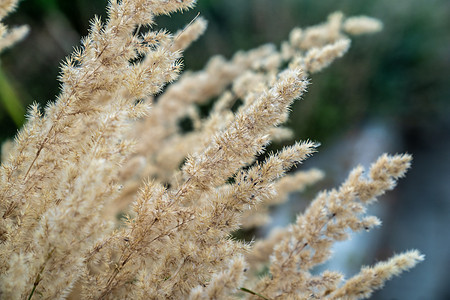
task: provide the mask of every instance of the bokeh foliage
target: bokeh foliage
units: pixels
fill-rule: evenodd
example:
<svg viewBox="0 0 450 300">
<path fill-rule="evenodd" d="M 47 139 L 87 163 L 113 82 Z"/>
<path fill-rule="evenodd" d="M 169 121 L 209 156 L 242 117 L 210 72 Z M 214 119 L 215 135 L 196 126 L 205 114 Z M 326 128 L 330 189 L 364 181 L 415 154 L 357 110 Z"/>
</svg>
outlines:
<svg viewBox="0 0 450 300">
<path fill-rule="evenodd" d="M 350 52 L 325 73 L 314 76 L 306 101 L 297 102 L 290 126 L 294 127 L 298 138 L 306 137 L 323 141 L 339 132 L 360 124 L 371 118 L 386 118 L 400 127 L 441 126 L 449 110 L 450 84 L 450 3 L 444 0 L 418 1 L 368 1 L 346 0 L 342 1 L 280 0 L 199 0 L 197 8 L 191 12 L 158 19 L 158 27 L 166 27 L 173 30 L 189 22 L 199 12 L 210 22 L 207 34 L 186 53 L 185 64 L 187 69 L 201 69 L 211 55 L 222 54 L 229 58 L 237 49 L 248 49 L 267 42 L 278 43 L 286 38 L 290 29 L 295 26 L 307 26 L 321 21 L 328 13 L 339 10 L 348 15 L 366 14 L 381 19 L 385 25 L 384 31 L 376 35 L 356 39 Z M 87 33 L 87 21 L 95 14 L 103 16 L 106 0 L 26 0 L 21 3 L 19 10 L 8 19 L 9 24 L 29 24 L 32 30 L 28 39 L 2 55 L 2 68 L 9 86 L 17 94 L 24 108 L 34 101 L 44 103 L 55 98 L 59 88 L 56 79 L 60 61 L 78 44 L 80 37 Z M 20 122 L 3 106 L 0 113 L 1 139 L 13 136 Z"/>
</svg>

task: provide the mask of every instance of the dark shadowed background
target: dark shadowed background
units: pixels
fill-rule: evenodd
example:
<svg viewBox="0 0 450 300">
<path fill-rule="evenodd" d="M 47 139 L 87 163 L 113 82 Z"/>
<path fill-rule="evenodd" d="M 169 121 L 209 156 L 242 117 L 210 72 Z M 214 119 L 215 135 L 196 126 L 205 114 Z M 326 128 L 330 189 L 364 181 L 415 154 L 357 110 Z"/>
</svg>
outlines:
<svg viewBox="0 0 450 300">
<path fill-rule="evenodd" d="M 220 54 L 229 57 L 239 49 L 249 49 L 261 44 L 270 42 L 276 44 L 285 39 L 292 27 L 312 25 L 324 21 L 329 13 L 339 10 L 348 16 L 363 14 L 378 18 L 385 24 L 382 33 L 355 38 L 349 53 L 322 72 L 312 77 L 312 84 L 307 95 L 295 104 L 289 125 L 295 130 L 297 140 L 309 138 L 321 142 L 320 152 L 306 163 L 305 167 L 319 166 L 327 173 L 327 177 L 318 188 L 332 188 L 344 179 L 349 169 L 360 163 L 366 166 L 383 152 L 408 152 L 414 155 L 413 168 L 401 182 L 396 190 L 385 196 L 373 210 L 384 222 L 383 226 L 373 232 L 355 236 L 351 241 L 337 245 L 335 259 L 325 267 L 345 272 L 349 277 L 362 264 L 370 264 L 404 250 L 416 248 L 426 254 L 426 260 L 410 272 L 390 281 L 373 299 L 450 299 L 449 272 L 450 260 L 450 104 L 450 0 L 387 0 L 371 1 L 349 0 L 338 1 L 326 0 L 199 0 L 197 8 L 187 13 L 157 18 L 158 27 L 165 27 L 173 31 L 187 24 L 199 13 L 210 22 L 207 33 L 185 53 L 185 69 L 201 69 L 211 55 Z M 33 101 L 44 103 L 54 100 L 59 88 L 57 80 L 60 62 L 79 42 L 81 36 L 86 35 L 89 21 L 94 14 L 105 16 L 106 0 L 23 0 L 17 12 L 5 21 L 11 25 L 28 24 L 31 28 L 30 35 L 22 42 L 4 53 L 1 58 L 0 81 L 0 140 L 13 137 L 23 120 L 20 116 Z M 286 206 L 274 210 L 274 224 L 282 225 L 295 219 L 293 210 L 302 208 L 314 193 L 310 191 L 301 195 L 294 195 Z M 5 109 L 7 102 L 14 102 L 14 113 Z"/>
</svg>

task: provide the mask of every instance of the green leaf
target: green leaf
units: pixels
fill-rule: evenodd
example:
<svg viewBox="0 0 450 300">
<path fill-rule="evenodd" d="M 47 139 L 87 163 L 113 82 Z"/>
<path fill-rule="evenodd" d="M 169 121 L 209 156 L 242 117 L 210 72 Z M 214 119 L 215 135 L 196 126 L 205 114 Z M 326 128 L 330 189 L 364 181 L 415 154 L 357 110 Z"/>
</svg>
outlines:
<svg viewBox="0 0 450 300">
<path fill-rule="evenodd" d="M 24 116 L 25 110 L 16 93 L 10 82 L 9 82 L 7 78 L 4 74 L 0 68 L 0 101 L 4 106 L 9 115 L 12 119 L 18 128 L 20 128 L 24 122 Z"/>
</svg>

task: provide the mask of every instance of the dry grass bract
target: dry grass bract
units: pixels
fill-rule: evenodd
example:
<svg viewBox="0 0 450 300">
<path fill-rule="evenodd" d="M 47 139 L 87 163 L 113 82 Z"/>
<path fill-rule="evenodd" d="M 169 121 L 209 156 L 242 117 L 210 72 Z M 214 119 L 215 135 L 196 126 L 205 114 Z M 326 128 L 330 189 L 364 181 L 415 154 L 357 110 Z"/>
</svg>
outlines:
<svg viewBox="0 0 450 300">
<path fill-rule="evenodd" d="M 154 16 L 190 9 L 195 4 L 194 0 L 124 0 L 108 2 L 108 20 L 93 19 L 89 34 L 63 64 L 60 77 L 62 87 L 57 99 L 43 110 L 36 104 L 29 109 L 27 122 L 17 135 L 13 143 L 4 148 L 0 176 L 0 294 L 2 299 L 53 299 L 71 296 L 89 299 L 225 299 L 240 298 L 265 299 L 365 299 L 386 280 L 412 267 L 424 257 L 416 251 L 405 252 L 373 267 L 363 268 L 359 274 L 345 281 L 338 272 L 310 273 L 313 267 L 330 259 L 332 243 L 348 238 L 350 231 L 367 230 L 381 223 L 377 218 L 365 214 L 365 207 L 386 191 L 391 190 L 410 167 L 410 155 L 381 156 L 372 166 L 366 179 L 358 166 L 338 189 L 320 193 L 290 227 L 251 245 L 230 238 L 231 233 L 239 228 L 263 225 L 268 219 L 267 206 L 285 201 L 287 193 L 300 190 L 324 177 L 319 170 L 285 173 L 316 152 L 317 143 L 309 141 L 297 142 L 260 162 L 255 159 L 270 141 L 291 138 L 291 131 L 281 126 L 287 120 L 291 104 L 306 93 L 310 74 L 320 71 L 345 54 L 350 45 L 349 35 L 377 32 L 382 24 L 367 17 L 346 18 L 340 13 L 333 13 L 325 23 L 304 29 L 295 28 L 279 50 L 271 44 L 234 55 L 230 60 L 214 56 L 202 71 L 180 74 L 182 52 L 206 29 L 206 22 L 201 17 L 173 35 L 165 31 L 136 31 L 137 27 L 153 24 Z M 3 24 L 0 28 L 0 51 L 24 36 L 24 27 L 8 31 Z M 217 98 L 209 116 L 201 119 L 195 107 L 211 98 Z M 194 131 L 185 133 L 179 130 L 177 121 L 187 116 L 192 120 Z M 1 1 L 0 18 L 15 8 L 16 1 Z M 269 267 L 267 275 L 260 277 L 256 274 L 261 266 Z M 243 103 L 234 114 L 230 109 L 238 98 Z M 126 217 L 116 220 L 117 212 L 126 212 Z M 169 83 L 163 93 L 154 98 Z"/>
</svg>

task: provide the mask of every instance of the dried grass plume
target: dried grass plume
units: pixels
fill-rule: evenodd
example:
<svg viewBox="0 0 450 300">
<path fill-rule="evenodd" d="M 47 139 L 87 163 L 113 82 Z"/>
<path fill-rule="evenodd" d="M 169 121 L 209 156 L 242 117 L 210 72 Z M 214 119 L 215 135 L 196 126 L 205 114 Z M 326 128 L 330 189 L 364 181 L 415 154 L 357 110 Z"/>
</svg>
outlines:
<svg viewBox="0 0 450 300">
<path fill-rule="evenodd" d="M 291 104 L 305 95 L 312 74 L 321 71 L 347 52 L 351 35 L 375 32 L 382 28 L 379 21 L 366 17 L 346 17 L 340 13 L 333 13 L 324 23 L 304 29 L 295 28 L 279 49 L 271 44 L 236 53 L 231 59 L 213 57 L 202 71 L 181 73 L 182 54 L 206 29 L 207 22 L 200 16 L 176 33 L 152 30 L 155 16 L 187 10 L 194 6 L 195 0 L 110 0 L 107 9 L 107 19 L 93 18 L 89 33 L 61 66 L 61 90 L 55 101 L 42 108 L 35 104 L 30 107 L 26 123 L 12 142 L 3 147 L 0 175 L 0 293 L 2 299 L 54 299 L 58 298 L 111 299 L 366 299 L 387 280 L 411 268 L 425 257 L 414 249 L 370 267 L 364 267 L 359 274 L 345 281 L 341 273 L 331 271 L 315 274 L 311 270 L 331 258 L 331 247 L 334 242 L 348 239 L 351 231 L 368 230 L 381 224 L 375 216 L 366 216 L 366 207 L 387 191 L 391 190 L 410 167 L 411 156 L 383 154 L 372 166 L 365 177 L 363 167 L 356 167 L 339 188 L 320 193 L 293 224 L 251 244 L 230 238 L 237 229 L 264 225 L 268 220 L 268 206 L 284 202 L 289 193 L 299 191 L 321 179 L 325 175 L 317 169 L 289 172 L 318 150 L 318 143 L 307 140 L 297 142 L 258 161 L 270 141 L 290 139 L 293 133 L 282 125 L 288 120 Z M 9 30 L 0 25 L 0 51 L 25 36 L 25 27 Z M 201 117 L 196 107 L 212 98 L 217 98 L 208 117 Z M 17 1 L 0 1 L 0 19 L 16 7 Z M 184 133 L 177 124 L 184 117 L 191 119 L 194 130 Z M 238 100 L 243 102 L 234 113 L 231 109 Z M 257 271 L 268 269 L 262 276 Z"/>
</svg>

